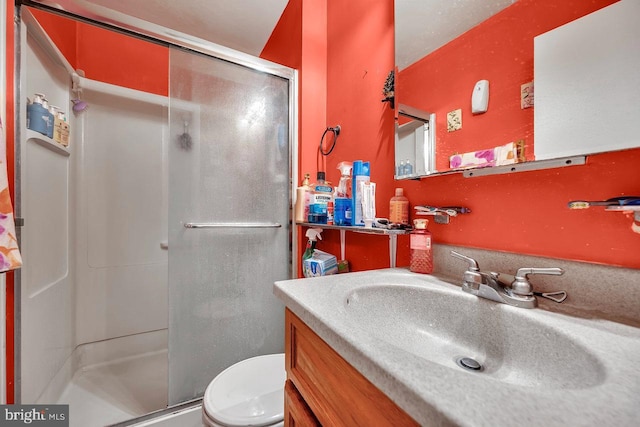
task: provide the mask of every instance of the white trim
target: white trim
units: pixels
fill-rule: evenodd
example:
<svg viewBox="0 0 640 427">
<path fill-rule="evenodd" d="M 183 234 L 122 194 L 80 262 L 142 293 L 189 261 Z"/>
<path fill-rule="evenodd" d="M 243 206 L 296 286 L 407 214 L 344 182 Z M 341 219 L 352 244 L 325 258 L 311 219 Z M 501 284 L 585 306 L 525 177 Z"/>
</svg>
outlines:
<svg viewBox="0 0 640 427">
<path fill-rule="evenodd" d="M 201 425 L 201 419 L 202 407 L 199 403 L 198 405 L 184 409 L 178 410 L 165 415 L 161 415 L 135 424 L 130 424 L 131 427 L 180 427 Z M 193 423 L 195 419 L 195 425 Z"/>
</svg>

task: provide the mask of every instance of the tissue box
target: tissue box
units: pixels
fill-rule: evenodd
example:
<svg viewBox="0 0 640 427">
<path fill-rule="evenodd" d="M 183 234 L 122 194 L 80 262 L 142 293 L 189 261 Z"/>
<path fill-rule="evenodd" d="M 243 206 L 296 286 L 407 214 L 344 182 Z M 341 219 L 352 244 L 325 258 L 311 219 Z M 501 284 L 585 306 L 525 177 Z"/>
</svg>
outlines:
<svg viewBox="0 0 640 427">
<path fill-rule="evenodd" d="M 501 146 L 495 147 L 491 149 L 477 151 L 460 154 L 456 154 L 450 157 L 450 169 L 457 169 L 475 167 L 486 167 L 507 165 L 518 162 L 518 144 L 511 142 Z"/>
<path fill-rule="evenodd" d="M 338 272 L 337 258 L 333 255 L 316 249 L 311 257 L 303 261 L 304 277 L 314 277 L 335 274 Z"/>
</svg>

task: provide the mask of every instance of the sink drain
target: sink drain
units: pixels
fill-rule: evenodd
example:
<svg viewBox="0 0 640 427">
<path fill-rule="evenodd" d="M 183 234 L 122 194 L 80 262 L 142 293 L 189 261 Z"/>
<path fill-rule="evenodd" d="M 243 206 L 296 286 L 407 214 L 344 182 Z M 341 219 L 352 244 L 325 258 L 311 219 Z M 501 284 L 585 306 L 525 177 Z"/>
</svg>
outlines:
<svg viewBox="0 0 640 427">
<path fill-rule="evenodd" d="M 458 359 L 457 359 L 456 363 L 461 367 L 468 370 L 475 371 L 481 371 L 482 369 L 482 365 L 474 359 L 467 357 L 462 357 Z"/>
</svg>

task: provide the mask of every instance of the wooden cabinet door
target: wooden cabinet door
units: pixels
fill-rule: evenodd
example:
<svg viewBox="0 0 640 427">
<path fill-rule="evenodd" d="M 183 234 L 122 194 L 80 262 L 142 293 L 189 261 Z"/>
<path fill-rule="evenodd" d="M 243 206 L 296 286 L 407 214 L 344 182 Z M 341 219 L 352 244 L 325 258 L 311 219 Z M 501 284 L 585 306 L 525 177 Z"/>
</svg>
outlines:
<svg viewBox="0 0 640 427">
<path fill-rule="evenodd" d="M 285 423 L 285 427 L 313 427 L 320 426 L 320 424 L 291 381 L 287 380 L 285 387 L 285 413 L 284 417 Z"/>
<path fill-rule="evenodd" d="M 418 426 L 415 421 L 347 362 L 318 336 L 305 324 L 287 309 L 285 316 L 285 341 L 286 365 L 288 377 L 320 423 L 325 426 L 337 427 L 374 426 L 378 427 L 389 426 Z"/>
</svg>

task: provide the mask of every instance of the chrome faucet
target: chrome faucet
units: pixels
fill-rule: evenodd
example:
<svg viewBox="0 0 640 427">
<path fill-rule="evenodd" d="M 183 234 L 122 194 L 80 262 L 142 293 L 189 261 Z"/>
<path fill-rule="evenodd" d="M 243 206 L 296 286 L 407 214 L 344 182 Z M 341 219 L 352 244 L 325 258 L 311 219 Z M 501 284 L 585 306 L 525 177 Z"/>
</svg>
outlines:
<svg viewBox="0 0 640 427">
<path fill-rule="evenodd" d="M 565 271 L 560 268 L 519 268 L 515 276 L 493 272 L 484 272 L 480 271 L 477 261 L 471 258 L 451 250 L 451 255 L 468 262 L 469 266 L 463 277 L 462 290 L 480 297 L 522 308 L 535 308 L 537 304 L 536 296 L 541 296 L 560 303 L 565 300 L 567 295 L 565 291 L 561 291 L 548 293 L 534 292 L 531 284 L 528 280 L 528 275 L 535 274 L 562 275 Z"/>
</svg>

